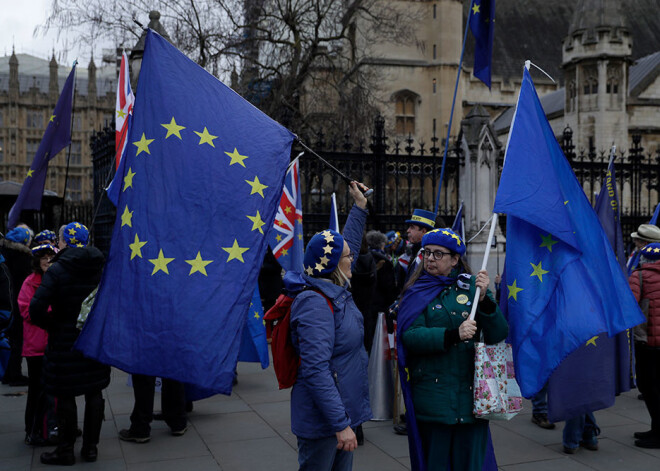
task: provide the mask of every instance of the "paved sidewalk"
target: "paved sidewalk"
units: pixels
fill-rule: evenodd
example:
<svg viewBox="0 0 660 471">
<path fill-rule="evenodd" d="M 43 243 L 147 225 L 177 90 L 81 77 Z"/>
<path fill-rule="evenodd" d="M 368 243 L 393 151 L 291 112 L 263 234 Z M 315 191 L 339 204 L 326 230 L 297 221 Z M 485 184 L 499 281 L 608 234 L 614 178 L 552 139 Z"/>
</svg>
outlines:
<svg viewBox="0 0 660 471">
<path fill-rule="evenodd" d="M 104 393 L 106 400 L 106 416 L 99 446 L 99 460 L 95 463 L 82 463 L 78 456 L 76 466 L 91 470 L 167 471 L 171 470 L 196 471 L 216 470 L 231 471 L 252 471 L 257 470 L 280 471 L 297 469 L 296 441 L 290 430 L 290 391 L 278 391 L 272 367 L 263 371 L 255 364 L 240 363 L 238 368 L 239 382 L 231 397 L 217 396 L 195 403 L 188 432 L 183 437 L 173 437 L 163 422 L 154 422 L 151 442 L 144 444 L 121 442 L 117 436 L 118 430 L 129 427 L 129 417 L 133 404 L 132 390 L 126 385 L 127 375 L 121 371 L 113 370 L 112 383 Z M 595 413 L 602 431 L 599 452 L 581 449 L 574 455 L 564 455 L 561 450 L 561 424 L 554 430 L 542 430 L 530 422 L 530 403 L 526 402 L 525 411 L 509 422 L 490 422 L 499 468 L 506 471 L 560 471 L 613 470 L 660 471 L 660 450 L 644 450 L 633 446 L 632 432 L 650 429 L 650 419 L 635 390 L 618 397 L 615 407 Z M 24 444 L 23 417 L 26 398 L 25 389 L 0 386 L 0 471 L 14 471 L 54 469 L 40 464 L 39 454 L 51 448 L 30 448 Z M 410 469 L 406 437 L 394 435 L 390 422 L 371 422 L 364 425 L 366 444 L 355 452 L 354 467 L 356 471 L 394 471 Z M 78 454 L 81 444 L 80 440 L 75 447 Z M 83 411 L 79 404 L 79 417 Z"/>
</svg>

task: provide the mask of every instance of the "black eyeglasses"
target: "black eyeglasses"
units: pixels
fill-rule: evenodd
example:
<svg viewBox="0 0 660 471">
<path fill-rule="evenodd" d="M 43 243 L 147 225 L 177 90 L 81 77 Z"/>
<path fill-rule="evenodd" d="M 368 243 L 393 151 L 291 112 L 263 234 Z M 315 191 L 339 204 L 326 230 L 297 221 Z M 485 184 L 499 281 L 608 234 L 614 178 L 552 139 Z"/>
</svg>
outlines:
<svg viewBox="0 0 660 471">
<path fill-rule="evenodd" d="M 355 258 L 355 256 L 353 252 L 350 252 L 349 254 L 342 256 L 342 258 L 345 257 L 349 258 L 350 261 L 353 262 Z"/>
<path fill-rule="evenodd" d="M 441 260 L 445 255 L 451 255 L 451 252 L 444 252 L 440 250 L 431 251 L 431 250 L 424 249 L 423 251 L 422 249 L 423 256 L 426 258 L 430 258 L 432 254 L 433 255 L 433 259 L 437 260 Z"/>
</svg>

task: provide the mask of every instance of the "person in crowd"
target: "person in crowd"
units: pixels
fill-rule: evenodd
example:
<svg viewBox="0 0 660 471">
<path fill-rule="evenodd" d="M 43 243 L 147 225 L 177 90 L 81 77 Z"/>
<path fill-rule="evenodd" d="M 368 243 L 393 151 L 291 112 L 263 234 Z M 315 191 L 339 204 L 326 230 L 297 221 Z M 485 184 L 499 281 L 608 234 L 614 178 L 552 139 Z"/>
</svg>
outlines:
<svg viewBox="0 0 660 471">
<path fill-rule="evenodd" d="M 378 231 L 369 231 L 366 236 L 366 239 L 376 264 L 376 283 L 374 296 L 371 308 L 371 313 L 375 327 L 379 312 L 387 313 L 390 305 L 394 302 L 398 295 L 399 291 L 396 285 L 394 267 L 392 262 L 385 252 L 385 248 L 388 241 L 386 235 Z M 365 346 L 370 354 L 373 339 L 375 334 L 374 329 L 366 330 L 367 324 L 365 320 Z M 389 324 L 388 331 L 391 331 Z"/>
<path fill-rule="evenodd" d="M 531 421 L 542 429 L 555 429 L 555 424 L 550 422 L 548 419 L 547 385 L 547 384 L 536 394 L 531 398 L 532 406 L 532 416 Z"/>
<path fill-rule="evenodd" d="M 308 243 L 304 256 L 304 274 L 287 272 L 284 278 L 285 288 L 295 298 L 291 307 L 291 339 L 301 361 L 291 395 L 291 428 L 297 439 L 300 471 L 346 471 L 352 469 L 353 450 L 358 446 L 354 428 L 371 419 L 367 367 L 368 360 L 363 344 L 363 319 L 349 292 L 352 264 L 361 242 L 367 215 L 367 200 L 358 188 L 367 189 L 363 184 L 351 182 L 349 190 L 355 202 L 346 222 L 343 235 L 328 229 L 314 235 Z"/>
<path fill-rule="evenodd" d="M 408 437 L 412 447 L 420 445 L 429 470 L 446 470 L 448 462 L 456 470 L 482 470 L 488 439 L 488 420 L 474 418 L 473 412 L 474 342 L 482 336 L 487 345 L 503 341 L 508 333 L 508 325 L 488 288 L 490 280 L 486 271 L 482 270 L 475 276 L 470 275 L 470 269 L 461 257 L 465 252 L 465 242 L 449 228 L 430 231 L 421 238 L 423 263 L 419 265 L 404 288 L 398 314 L 398 346 L 399 360 L 409 373 L 409 380 L 401 378 L 404 394 L 414 410 L 407 409 Z M 473 301 L 478 303 L 475 320 L 468 319 Z M 419 438 L 409 424 L 416 420 Z M 476 286 L 481 289 L 479 298 L 475 299 Z"/>
<path fill-rule="evenodd" d="M 273 253 L 270 247 L 268 247 L 259 275 L 258 281 L 259 285 L 259 291 L 264 312 L 267 312 L 275 303 L 282 290 L 282 268 Z"/>
<path fill-rule="evenodd" d="M 26 359 L 28 370 L 28 391 L 25 414 L 25 443 L 29 445 L 40 446 L 47 444 L 47 440 L 44 436 L 43 423 L 42 419 L 46 413 L 47 403 L 46 396 L 43 391 L 42 382 L 43 357 L 48 341 L 48 335 L 45 330 L 33 324 L 29 312 L 30 303 L 37 289 L 40 285 L 44 274 L 48 269 L 56 251 L 55 247 L 47 243 L 32 248 L 33 257 L 32 264 L 33 273 L 26 278 L 20 290 L 18 297 L 18 305 L 23 321 L 23 349 L 22 354 Z"/>
<path fill-rule="evenodd" d="M 58 235 L 53 231 L 46 229 L 36 234 L 33 239 L 33 245 L 36 246 L 44 244 L 49 244 L 55 247 L 58 245 Z"/>
<path fill-rule="evenodd" d="M 436 216 L 433 212 L 420 209 L 414 209 L 411 218 L 405 221 L 408 225 L 407 232 L 408 241 L 410 245 L 408 250 L 409 262 L 404 282 L 408 280 L 422 262 L 421 258 L 418 256 L 421 246 L 423 236 L 429 231 L 434 229 L 436 221 Z"/>
<path fill-rule="evenodd" d="M 30 230 L 25 227 L 16 227 L 7 233 L 4 239 L 0 240 L 0 252 L 4 258 L 7 267 L 11 275 L 12 305 L 11 323 L 8 336 L 11 348 L 9 360 L 2 382 L 11 386 L 28 386 L 28 378 L 23 375 L 22 364 L 23 324 L 17 301 L 19 291 L 24 281 L 31 272 L 32 254 L 29 247 L 31 240 Z"/>
<path fill-rule="evenodd" d="M 634 433 L 635 445 L 642 448 L 660 448 L 660 243 L 650 243 L 641 249 L 641 266 L 630 275 L 629 283 L 637 301 L 648 300 L 647 322 L 633 329 L 635 346 L 637 384 L 651 418 L 651 430 Z"/>
<path fill-rule="evenodd" d="M 59 443 L 55 450 L 41 454 L 41 462 L 45 464 L 70 465 L 75 463 L 74 447 L 77 434 L 77 417 L 76 396 L 85 395 L 85 405 L 81 455 L 85 461 L 96 461 L 98 454 L 97 450 L 104 413 L 104 402 L 101 391 L 110 383 L 110 367 L 85 357 L 73 348 L 79 333 L 76 324 L 82 303 L 100 282 L 104 259 L 103 254 L 96 248 L 87 245 L 89 236 L 88 229 L 77 221 L 66 225 L 61 232 L 60 247 L 64 246 L 51 261 L 51 266 L 42 278 L 42 283 L 37 289 L 30 304 L 29 314 L 34 324 L 48 331 L 48 344 L 44 357 L 43 377 L 46 392 L 57 398 L 57 416 Z"/>
<path fill-rule="evenodd" d="M 575 454 L 580 447 L 593 451 L 598 451 L 598 441 L 597 437 L 600 433 L 600 429 L 597 424 L 592 411 L 566 420 L 563 431 L 563 451 L 567 454 Z"/>
<path fill-rule="evenodd" d="M 3 377 L 11 355 L 11 348 L 9 338 L 9 331 L 11 327 L 12 315 L 12 296 L 11 275 L 8 268 L 5 263 L 4 258 L 0 252 L 0 377 Z"/>
<path fill-rule="evenodd" d="M 368 355 L 370 354 L 376 321 L 377 313 L 373 314 L 373 304 L 375 300 L 375 290 L 377 282 L 377 271 L 375 259 L 370 250 L 365 237 L 363 237 L 360 248 L 360 252 L 352 268 L 351 287 L 351 292 L 355 303 L 362 314 L 364 321 L 364 344 Z"/>
<path fill-rule="evenodd" d="M 628 273 L 630 274 L 638 266 L 640 261 L 641 251 L 648 243 L 660 243 L 660 228 L 652 224 L 643 224 L 638 227 L 637 231 L 632 233 L 631 237 L 634 244 L 634 249 L 631 253 L 627 262 Z"/>
</svg>

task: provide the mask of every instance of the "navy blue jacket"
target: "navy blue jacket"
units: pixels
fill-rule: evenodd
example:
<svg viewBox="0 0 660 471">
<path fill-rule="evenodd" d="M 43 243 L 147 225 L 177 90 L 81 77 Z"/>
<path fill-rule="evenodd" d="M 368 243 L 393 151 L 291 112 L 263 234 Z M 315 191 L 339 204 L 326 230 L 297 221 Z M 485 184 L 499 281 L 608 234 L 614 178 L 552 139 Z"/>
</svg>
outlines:
<svg viewBox="0 0 660 471">
<path fill-rule="evenodd" d="M 329 437 L 349 426 L 355 427 L 371 419 L 367 370 L 368 360 L 363 344 L 363 318 L 346 287 L 341 287 L 325 279 L 315 278 L 288 271 L 284 279 L 285 287 L 291 292 L 299 292 L 292 305 L 291 318 L 291 332 L 293 345 L 299 352 L 301 359 L 297 380 L 292 389 L 291 404 L 291 423 L 293 433 L 298 437 L 313 439 Z M 358 253 L 366 220 L 367 212 L 354 206 L 349 214 L 343 235 L 352 252 Z M 326 298 L 316 291 L 320 291 L 332 302 L 334 313 L 329 307 Z"/>
</svg>

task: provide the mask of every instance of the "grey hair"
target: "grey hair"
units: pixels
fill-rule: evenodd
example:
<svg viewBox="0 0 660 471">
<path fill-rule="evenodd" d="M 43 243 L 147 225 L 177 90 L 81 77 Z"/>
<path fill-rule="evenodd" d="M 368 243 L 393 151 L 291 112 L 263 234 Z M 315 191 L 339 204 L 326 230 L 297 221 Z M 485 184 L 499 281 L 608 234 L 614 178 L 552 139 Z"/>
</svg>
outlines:
<svg viewBox="0 0 660 471">
<path fill-rule="evenodd" d="M 374 249 L 381 249 L 383 244 L 387 244 L 387 237 L 381 232 L 376 230 L 372 230 L 366 233 L 366 238 L 369 248 Z"/>
</svg>

